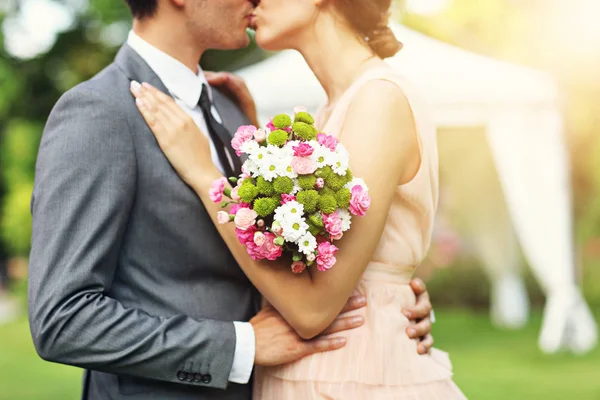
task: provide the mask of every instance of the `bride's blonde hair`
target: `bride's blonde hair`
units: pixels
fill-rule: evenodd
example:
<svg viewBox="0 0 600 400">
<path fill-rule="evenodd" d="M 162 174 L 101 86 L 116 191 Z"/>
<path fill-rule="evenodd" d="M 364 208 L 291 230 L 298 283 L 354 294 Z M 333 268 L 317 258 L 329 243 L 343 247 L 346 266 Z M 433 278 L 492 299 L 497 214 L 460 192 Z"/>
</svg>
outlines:
<svg viewBox="0 0 600 400">
<path fill-rule="evenodd" d="M 376 55 L 382 58 L 387 58 L 392 56 L 402 49 L 402 43 L 398 41 L 394 34 L 388 25 L 391 3 L 392 0 L 334 0 L 333 4 L 340 14 L 345 18 L 356 33 L 365 39 L 370 47 Z"/>
</svg>

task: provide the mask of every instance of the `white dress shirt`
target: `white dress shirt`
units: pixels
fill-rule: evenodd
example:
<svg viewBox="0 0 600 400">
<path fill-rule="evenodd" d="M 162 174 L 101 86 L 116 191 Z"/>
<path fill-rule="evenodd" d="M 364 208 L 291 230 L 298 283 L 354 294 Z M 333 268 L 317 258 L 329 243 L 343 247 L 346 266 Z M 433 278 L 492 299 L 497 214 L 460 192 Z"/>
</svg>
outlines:
<svg viewBox="0 0 600 400">
<path fill-rule="evenodd" d="M 131 31 L 128 37 L 127 44 L 141 56 L 161 80 L 176 102 L 187 114 L 191 116 L 202 132 L 208 137 L 208 128 L 202 112 L 198 104 L 204 83 L 209 91 L 209 97 L 212 102 L 212 93 L 202 70 L 199 65 L 197 74 L 177 60 L 148 43 Z M 234 383 L 245 384 L 249 382 L 253 367 L 255 354 L 255 335 L 252 325 L 247 322 L 233 322 L 236 335 L 236 345 L 232 369 L 229 376 L 229 381 Z M 223 174 L 224 170 L 220 162 L 213 143 L 210 140 L 212 161 Z M 214 105 L 211 110 L 213 116 L 218 122 L 222 121 Z"/>
</svg>

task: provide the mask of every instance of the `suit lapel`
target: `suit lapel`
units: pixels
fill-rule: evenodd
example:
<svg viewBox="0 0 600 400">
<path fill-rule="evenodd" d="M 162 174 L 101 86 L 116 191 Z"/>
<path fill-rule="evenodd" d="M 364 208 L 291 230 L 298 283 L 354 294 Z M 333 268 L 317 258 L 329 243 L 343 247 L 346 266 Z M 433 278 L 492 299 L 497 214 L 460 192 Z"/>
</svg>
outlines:
<svg viewBox="0 0 600 400">
<path fill-rule="evenodd" d="M 137 52 L 130 47 L 126 42 L 118 52 L 114 62 L 125 74 L 130 80 L 135 80 L 139 82 L 145 82 L 149 83 L 167 95 L 171 96 L 169 92 L 160 79 L 156 74 Z"/>
</svg>

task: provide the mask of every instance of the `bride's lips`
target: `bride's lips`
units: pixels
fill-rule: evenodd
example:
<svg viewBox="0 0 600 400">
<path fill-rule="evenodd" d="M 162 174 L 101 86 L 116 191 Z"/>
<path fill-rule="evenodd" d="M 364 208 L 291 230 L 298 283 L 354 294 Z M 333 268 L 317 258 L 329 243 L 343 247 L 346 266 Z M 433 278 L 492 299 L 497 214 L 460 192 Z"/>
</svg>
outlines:
<svg viewBox="0 0 600 400">
<path fill-rule="evenodd" d="M 248 20 L 249 28 L 255 30 L 257 26 L 256 25 L 256 14 L 252 13 L 246 17 Z"/>
</svg>

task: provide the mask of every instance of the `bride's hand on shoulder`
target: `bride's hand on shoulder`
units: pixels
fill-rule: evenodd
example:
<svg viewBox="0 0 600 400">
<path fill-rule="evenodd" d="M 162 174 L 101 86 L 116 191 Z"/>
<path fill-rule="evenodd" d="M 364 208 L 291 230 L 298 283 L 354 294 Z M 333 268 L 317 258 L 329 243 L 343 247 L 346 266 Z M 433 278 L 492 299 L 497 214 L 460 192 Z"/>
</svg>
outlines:
<svg viewBox="0 0 600 400">
<path fill-rule="evenodd" d="M 140 112 L 153 133 L 162 151 L 183 180 L 192 186 L 192 182 L 208 172 L 216 169 L 212 161 L 210 150 L 210 143 L 191 117 L 178 106 L 173 99 L 151 85 L 147 83 L 140 83 L 132 81 L 130 89 L 136 100 L 136 104 Z"/>
</svg>

